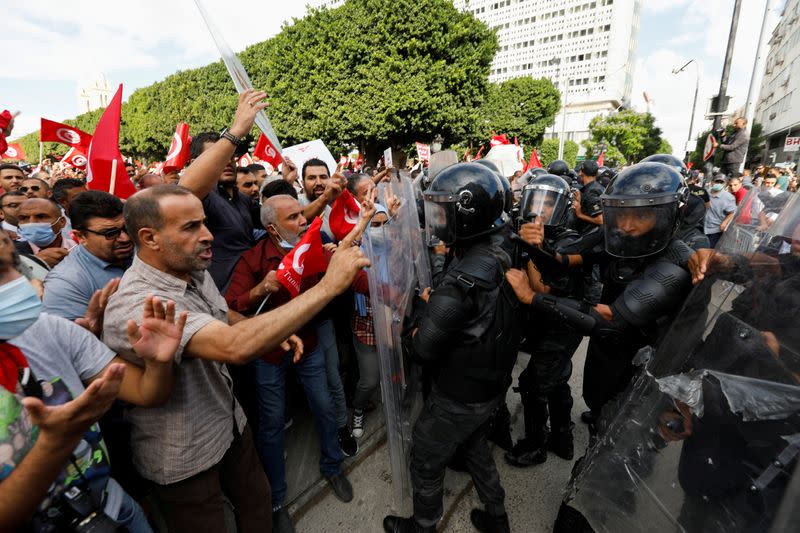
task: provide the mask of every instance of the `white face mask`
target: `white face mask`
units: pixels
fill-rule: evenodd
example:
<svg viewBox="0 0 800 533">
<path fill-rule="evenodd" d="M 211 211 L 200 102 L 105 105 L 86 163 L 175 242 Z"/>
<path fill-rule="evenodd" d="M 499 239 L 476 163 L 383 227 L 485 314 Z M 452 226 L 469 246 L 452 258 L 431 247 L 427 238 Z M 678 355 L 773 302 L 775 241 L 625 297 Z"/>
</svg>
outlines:
<svg viewBox="0 0 800 533">
<path fill-rule="evenodd" d="M 290 237 L 289 239 L 285 238 L 281 232 L 275 224 L 271 224 L 272 228 L 273 228 L 280 238 L 279 246 L 283 248 L 288 250 L 294 248 L 300 239 L 299 235 L 295 235 Z"/>
<path fill-rule="evenodd" d="M 41 312 L 42 303 L 30 282 L 24 276 L 0 286 L 0 340 L 9 340 L 21 334 L 37 320 Z"/>
</svg>

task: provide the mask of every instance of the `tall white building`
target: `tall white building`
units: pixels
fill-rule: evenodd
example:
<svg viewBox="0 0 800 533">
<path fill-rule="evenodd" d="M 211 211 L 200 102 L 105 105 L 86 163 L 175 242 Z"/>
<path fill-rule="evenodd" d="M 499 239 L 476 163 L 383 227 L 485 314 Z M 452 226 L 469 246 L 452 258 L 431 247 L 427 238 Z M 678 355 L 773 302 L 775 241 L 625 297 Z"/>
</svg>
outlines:
<svg viewBox="0 0 800 533">
<path fill-rule="evenodd" d="M 100 108 L 107 107 L 112 96 L 112 92 L 104 75 L 100 73 L 94 80 L 85 82 L 79 90 L 78 96 L 81 113 L 88 112 Z"/>
<path fill-rule="evenodd" d="M 772 34 L 759 98 L 755 112 L 754 121 L 762 124 L 766 142 L 765 152 L 763 161 L 768 164 L 775 164 L 800 161 L 800 151 L 784 151 L 786 137 L 800 137 L 800 0 L 787 0 L 780 20 Z"/>
<path fill-rule="evenodd" d="M 597 115 L 608 115 L 629 104 L 633 80 L 633 71 L 638 40 L 641 0 L 453 0 L 457 8 L 471 13 L 490 27 L 496 29 L 500 47 L 491 66 L 490 81 L 500 82 L 517 77 L 550 78 L 561 92 L 563 105 L 552 126 L 546 130 L 545 138 L 559 138 L 566 109 L 565 138 L 579 142 L 589 137 L 588 124 Z M 311 0 L 311 6 L 338 7 L 344 0 Z"/>
<path fill-rule="evenodd" d="M 616 112 L 620 107 L 629 106 L 638 36 L 641 0 L 455 0 L 456 7 L 468 11 L 497 31 L 500 48 L 492 65 L 490 80 L 500 82 L 516 77 L 550 78 L 561 92 L 563 105 L 552 126 L 546 130 L 545 138 L 558 138 L 562 130 L 563 113 L 566 109 L 565 138 L 579 142 L 589 137 L 588 126 L 594 116 Z"/>
</svg>

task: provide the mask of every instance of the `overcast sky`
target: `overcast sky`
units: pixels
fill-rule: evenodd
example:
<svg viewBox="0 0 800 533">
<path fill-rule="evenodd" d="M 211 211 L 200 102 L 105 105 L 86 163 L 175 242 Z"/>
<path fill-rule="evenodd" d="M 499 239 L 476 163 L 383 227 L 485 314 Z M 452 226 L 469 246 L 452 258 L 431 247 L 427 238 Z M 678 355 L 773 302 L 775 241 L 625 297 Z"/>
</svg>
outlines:
<svg viewBox="0 0 800 533">
<path fill-rule="evenodd" d="M 103 0 L 25 0 L 3 10 L 5 66 L 0 75 L 0 108 L 23 111 L 16 121 L 15 137 L 38 129 L 40 116 L 60 121 L 79 114 L 78 90 L 87 81 L 104 74 L 112 87 L 123 82 L 125 99 L 134 91 L 179 70 L 201 66 L 219 58 L 215 48 L 192 0 L 138 0 L 126 3 Z M 695 135 L 707 124 L 701 120 L 709 98 L 718 88 L 733 5 L 733 0 L 644 0 L 632 102 L 636 109 L 645 110 L 644 91 L 654 100 L 650 108 L 677 154 L 681 154 L 688 131 L 695 76 L 694 66 L 675 76 L 670 71 L 694 57 L 700 68 L 700 90 Z M 214 2 L 204 1 L 234 51 L 276 35 L 283 23 L 306 13 L 303 0 L 234 0 Z M 732 96 L 734 108 L 745 103 L 765 0 L 744 0 L 735 47 L 728 93 Z M 11 0 L 0 0 L 0 5 L 10 6 Z"/>
</svg>

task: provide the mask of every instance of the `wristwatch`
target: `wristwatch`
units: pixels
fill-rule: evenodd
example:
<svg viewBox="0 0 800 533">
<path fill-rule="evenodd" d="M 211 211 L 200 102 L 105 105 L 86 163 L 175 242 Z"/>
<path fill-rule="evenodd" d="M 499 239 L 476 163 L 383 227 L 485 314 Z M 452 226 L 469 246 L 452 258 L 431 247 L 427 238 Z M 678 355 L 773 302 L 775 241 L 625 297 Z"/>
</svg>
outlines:
<svg viewBox="0 0 800 533">
<path fill-rule="evenodd" d="M 242 139 L 230 133 L 229 129 L 225 127 L 220 134 L 220 138 L 226 139 L 233 144 L 237 148 L 241 146 L 244 142 Z"/>
</svg>

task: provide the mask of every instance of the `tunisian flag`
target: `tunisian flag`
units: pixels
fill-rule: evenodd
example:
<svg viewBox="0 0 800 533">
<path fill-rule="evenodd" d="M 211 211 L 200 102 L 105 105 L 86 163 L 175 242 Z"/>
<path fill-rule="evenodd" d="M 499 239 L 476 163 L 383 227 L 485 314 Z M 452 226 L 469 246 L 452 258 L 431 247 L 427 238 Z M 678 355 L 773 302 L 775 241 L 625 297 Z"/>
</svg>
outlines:
<svg viewBox="0 0 800 533">
<path fill-rule="evenodd" d="M 88 149 L 93 137 L 89 134 L 75 127 L 41 118 L 40 141 L 45 142 L 55 142 L 67 145 L 73 147 L 78 147 L 85 151 Z"/>
<path fill-rule="evenodd" d="M 190 156 L 190 145 L 191 139 L 188 134 L 189 130 L 188 124 L 182 122 L 177 125 L 176 130 L 173 136 L 167 156 L 162 168 L 163 173 L 175 172 L 183 169 L 189 160 Z"/>
<path fill-rule="evenodd" d="M 329 216 L 329 225 L 332 232 L 337 241 L 342 240 L 358 223 L 360 212 L 360 206 L 349 190 L 344 189 L 331 206 L 331 210 Z"/>
<path fill-rule="evenodd" d="M 262 133 L 260 135 L 253 153 L 253 155 L 261 160 L 261 161 L 269 163 L 273 168 L 277 168 L 279 164 L 283 162 L 283 159 L 281 155 L 270 142 L 266 136 Z"/>
<path fill-rule="evenodd" d="M 242 167 L 246 167 L 250 165 L 254 162 L 252 157 L 251 157 L 249 153 L 245 153 L 239 158 L 237 162 L 237 166 Z"/>
<path fill-rule="evenodd" d="M 80 169 L 85 169 L 88 161 L 85 153 L 78 148 L 72 147 L 68 151 L 65 155 L 60 162 L 69 166 Z"/>
<path fill-rule="evenodd" d="M 21 146 L 16 143 L 8 144 L 4 153 L 0 154 L 0 159 L 21 160 L 26 159 L 26 156 Z"/>
<path fill-rule="evenodd" d="M 122 199 L 126 199 L 137 191 L 125 170 L 125 164 L 118 147 L 121 113 L 122 91 L 123 87 L 121 83 L 117 91 L 98 122 L 94 135 L 88 150 L 87 185 L 89 189 L 94 190 L 106 191 Z"/>
<path fill-rule="evenodd" d="M 321 218 L 317 217 L 297 244 L 290 252 L 285 255 L 277 271 L 278 281 L 288 290 L 292 297 L 296 297 L 300 292 L 301 283 L 304 276 L 311 276 L 325 271 L 328 264 L 322 245 L 320 230 L 322 222 Z"/>
<path fill-rule="evenodd" d="M 9 110 L 3 110 L 0 114 L 0 154 L 5 153 L 8 147 L 4 132 L 14 117 Z"/>
</svg>

